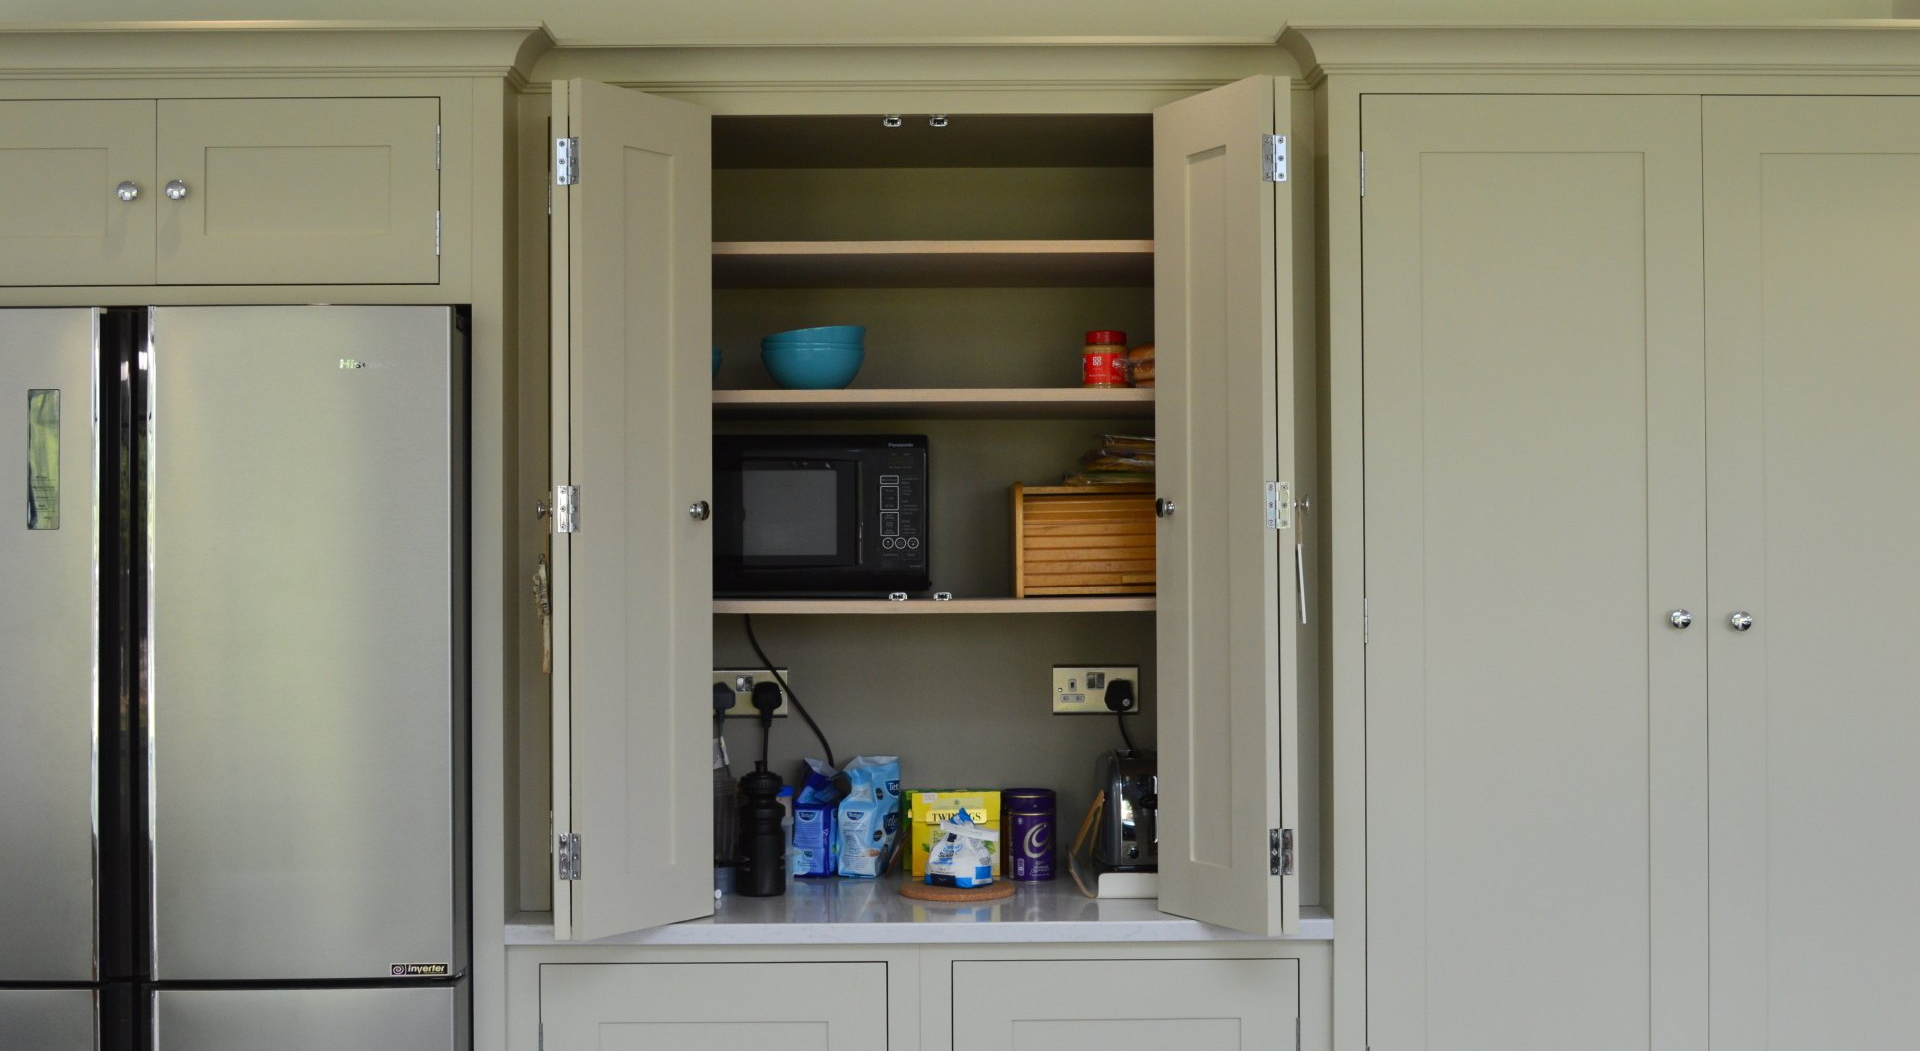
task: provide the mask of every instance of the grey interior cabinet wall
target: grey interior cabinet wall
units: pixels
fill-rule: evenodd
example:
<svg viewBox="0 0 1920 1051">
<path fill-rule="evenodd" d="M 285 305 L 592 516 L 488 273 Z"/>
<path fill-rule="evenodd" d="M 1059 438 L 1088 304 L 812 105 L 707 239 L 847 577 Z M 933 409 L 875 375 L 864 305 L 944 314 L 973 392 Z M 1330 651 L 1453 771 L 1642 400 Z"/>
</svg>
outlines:
<svg viewBox="0 0 1920 1051">
<path fill-rule="evenodd" d="M 1916 281 L 1920 283 L 1920 100 L 1671 97 L 1381 96 L 1365 100 L 1365 412 L 1367 531 L 1368 1040 L 1378 1049 L 1887 1048 L 1910 1041 L 1920 915 L 1909 894 L 1920 848 L 1883 821 L 1920 805 L 1920 784 L 1901 745 L 1920 730 L 1910 692 L 1917 668 L 1902 610 L 1920 582 L 1911 536 L 1920 515 Z"/>
</svg>

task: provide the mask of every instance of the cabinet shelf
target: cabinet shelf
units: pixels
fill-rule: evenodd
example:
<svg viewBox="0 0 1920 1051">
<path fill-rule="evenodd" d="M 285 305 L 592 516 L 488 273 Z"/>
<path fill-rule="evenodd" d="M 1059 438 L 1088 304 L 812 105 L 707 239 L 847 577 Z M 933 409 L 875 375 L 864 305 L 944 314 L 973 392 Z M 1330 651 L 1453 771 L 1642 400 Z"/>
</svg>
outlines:
<svg viewBox="0 0 1920 1051">
<path fill-rule="evenodd" d="M 910 240 L 888 241 L 716 241 L 712 247 L 715 288 L 1089 287 L 1151 287 L 1153 279 L 1153 243 L 1150 239 L 1112 240 Z"/>
<path fill-rule="evenodd" d="M 1055 419 L 1152 418 L 1154 389 L 1002 388 L 899 389 L 857 390 L 716 390 L 713 395 L 714 417 L 721 419 Z"/>
<path fill-rule="evenodd" d="M 880 599 L 715 599 L 712 612 L 719 614 L 889 615 L 1028 614 L 1151 612 L 1156 608 L 1154 595 L 1030 598 L 959 598 L 943 602 L 920 598 L 897 602 Z"/>
</svg>

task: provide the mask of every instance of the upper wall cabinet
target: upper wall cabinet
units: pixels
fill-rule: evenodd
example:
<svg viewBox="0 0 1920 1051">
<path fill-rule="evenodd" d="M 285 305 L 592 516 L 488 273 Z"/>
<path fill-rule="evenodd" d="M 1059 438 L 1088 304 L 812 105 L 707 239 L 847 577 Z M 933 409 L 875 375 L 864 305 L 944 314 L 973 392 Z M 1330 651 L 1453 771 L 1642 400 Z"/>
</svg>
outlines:
<svg viewBox="0 0 1920 1051">
<path fill-rule="evenodd" d="M 439 101 L 434 98 L 314 98 L 0 102 L 0 224 L 0 286 L 94 285 L 429 284 L 439 281 Z"/>
<path fill-rule="evenodd" d="M 710 670 L 712 666 L 711 382 L 714 321 L 710 118 L 704 109 L 579 80 L 555 85 L 553 127 L 562 144 L 552 206 L 554 463 L 560 521 L 554 541 L 553 816 L 562 863 L 554 893 L 556 935 L 588 940 L 711 912 Z M 1297 566 L 1290 511 L 1295 473 L 1293 194 L 1281 161 L 1292 106 L 1287 83 L 1260 76 L 1191 97 L 1156 112 L 1151 130 L 1155 259 L 1152 298 L 1160 386 L 1152 394 L 1158 449 L 1156 680 L 1162 909 L 1267 936 L 1297 930 L 1299 888 L 1293 849 L 1297 813 Z M 905 419 L 931 418 L 946 389 L 880 391 Z M 938 242 L 950 255 L 987 245 L 998 255 L 965 271 L 985 274 L 1037 242 Z M 951 267 L 911 278 L 931 303 L 971 280 Z M 858 245 L 822 240 L 818 256 L 884 245 L 867 226 Z M 964 465 L 959 440 L 932 451 L 935 462 Z M 907 713 L 888 731 L 911 734 L 918 716 Z M 1004 505 L 995 505 L 984 528 L 1004 528 Z M 1000 609 L 1050 616 L 1008 599 Z M 771 600 L 764 612 L 805 615 Z"/>
</svg>

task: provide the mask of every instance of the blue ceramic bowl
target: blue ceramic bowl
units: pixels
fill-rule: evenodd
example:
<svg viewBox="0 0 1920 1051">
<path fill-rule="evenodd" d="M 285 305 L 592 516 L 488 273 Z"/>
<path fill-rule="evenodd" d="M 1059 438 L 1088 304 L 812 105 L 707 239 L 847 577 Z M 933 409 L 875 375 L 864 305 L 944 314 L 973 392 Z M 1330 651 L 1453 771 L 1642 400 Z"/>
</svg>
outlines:
<svg viewBox="0 0 1920 1051">
<path fill-rule="evenodd" d="M 867 327 L 859 325 L 837 325 L 791 330 L 773 334 L 763 338 L 763 345 L 770 343 L 841 343 L 857 345 L 863 343 Z"/>
<path fill-rule="evenodd" d="M 722 361 L 722 350 L 716 346 L 712 348 L 712 373 L 716 378 Z"/>
<path fill-rule="evenodd" d="M 864 361 L 864 351 L 860 346 L 852 344 L 778 343 L 763 342 L 763 361 L 770 375 L 782 388 L 804 390 L 837 389 L 848 387 Z"/>
</svg>

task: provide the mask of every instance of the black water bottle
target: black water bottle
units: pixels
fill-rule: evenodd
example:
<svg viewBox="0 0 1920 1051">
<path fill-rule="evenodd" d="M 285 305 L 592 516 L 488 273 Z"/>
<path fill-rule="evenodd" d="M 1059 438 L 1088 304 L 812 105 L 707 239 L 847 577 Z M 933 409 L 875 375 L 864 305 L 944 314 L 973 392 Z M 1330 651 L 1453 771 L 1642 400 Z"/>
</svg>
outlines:
<svg viewBox="0 0 1920 1051">
<path fill-rule="evenodd" d="M 784 783 L 779 776 L 767 770 L 765 761 L 756 762 L 755 770 L 740 779 L 741 800 L 738 834 L 743 861 L 736 879 L 736 893 L 744 896 L 765 897 L 783 895 L 786 889 L 785 835 L 782 827 L 784 808 L 778 797 Z"/>
</svg>

